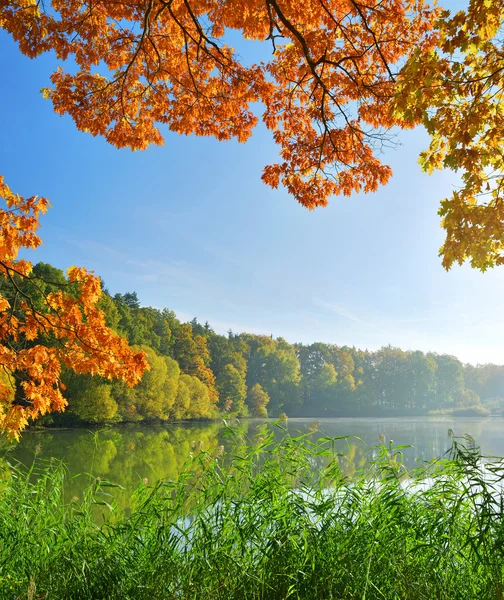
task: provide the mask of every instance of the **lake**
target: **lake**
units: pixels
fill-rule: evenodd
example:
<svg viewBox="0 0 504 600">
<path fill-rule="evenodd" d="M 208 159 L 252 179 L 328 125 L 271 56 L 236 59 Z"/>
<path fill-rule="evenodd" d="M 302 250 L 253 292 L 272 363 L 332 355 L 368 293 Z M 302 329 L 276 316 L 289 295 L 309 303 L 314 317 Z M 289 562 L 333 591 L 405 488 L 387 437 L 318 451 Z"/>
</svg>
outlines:
<svg viewBox="0 0 504 600">
<path fill-rule="evenodd" d="M 152 483 L 161 478 L 176 479 L 189 455 L 197 447 L 210 448 L 222 445 L 225 452 L 233 452 L 237 443 L 232 436 L 226 435 L 227 428 L 221 423 L 192 422 L 160 426 L 146 425 L 124 425 L 98 430 L 75 429 L 25 432 L 20 442 L 2 453 L 10 462 L 20 461 L 24 466 L 36 465 L 43 470 L 48 459 L 59 459 L 67 465 L 69 475 L 74 478 L 68 478 L 66 493 L 70 496 L 79 498 L 89 481 L 87 474 L 117 483 L 126 488 L 119 501 L 126 504 L 129 493 L 143 480 Z M 470 434 L 486 455 L 504 456 L 504 418 L 481 419 L 438 417 L 388 419 L 368 418 L 323 419 L 290 419 L 286 425 L 292 435 L 308 432 L 315 421 L 319 424 L 315 436 L 353 436 L 347 440 L 338 442 L 338 447 L 345 456 L 343 467 L 349 474 L 363 464 L 369 447 L 378 443 L 381 434 L 396 445 L 412 445 L 404 453 L 407 466 L 415 466 L 416 462 L 442 456 L 450 448 L 449 428 L 458 436 Z M 230 426 L 253 438 L 266 423 L 259 420 L 248 420 L 234 423 Z"/>
</svg>

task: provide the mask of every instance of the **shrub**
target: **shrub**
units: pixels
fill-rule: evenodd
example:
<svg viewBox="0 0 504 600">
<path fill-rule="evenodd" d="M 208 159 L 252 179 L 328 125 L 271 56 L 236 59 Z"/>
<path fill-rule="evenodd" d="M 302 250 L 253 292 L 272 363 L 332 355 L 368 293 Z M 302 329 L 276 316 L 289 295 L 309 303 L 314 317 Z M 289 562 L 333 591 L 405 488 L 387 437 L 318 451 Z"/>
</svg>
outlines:
<svg viewBox="0 0 504 600">
<path fill-rule="evenodd" d="M 453 416 L 480 417 L 488 416 L 490 413 L 490 411 L 484 407 L 480 405 L 473 405 L 475 406 L 459 407 L 452 409 L 451 413 Z"/>
</svg>

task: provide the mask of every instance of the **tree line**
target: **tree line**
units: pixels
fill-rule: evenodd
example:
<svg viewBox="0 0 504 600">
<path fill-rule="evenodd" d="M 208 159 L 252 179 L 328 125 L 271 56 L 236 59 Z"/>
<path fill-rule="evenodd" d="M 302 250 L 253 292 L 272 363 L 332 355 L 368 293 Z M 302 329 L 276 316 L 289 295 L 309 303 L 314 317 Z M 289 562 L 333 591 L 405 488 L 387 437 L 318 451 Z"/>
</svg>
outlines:
<svg viewBox="0 0 504 600">
<path fill-rule="evenodd" d="M 291 417 L 332 417 L 424 415 L 433 411 L 483 414 L 489 409 L 500 412 L 504 406 L 504 365 L 465 365 L 454 356 L 403 350 L 389 346 L 373 351 L 317 342 L 308 345 L 290 343 L 282 338 L 229 331 L 227 335 L 217 334 L 208 322 L 202 324 L 195 318 L 190 323 L 180 321 L 173 310 L 142 307 L 135 292 L 111 295 L 106 289 L 99 301 L 107 326 L 131 345 L 134 350 L 145 353 L 149 367 L 138 385 L 130 389 L 121 379 L 112 381 L 100 376 L 63 368 L 62 376 L 68 408 L 65 413 L 55 413 L 41 418 L 38 422 L 60 425 L 115 422 L 200 420 L 229 415 L 240 417 L 276 417 L 283 413 Z M 62 271 L 40 262 L 33 269 L 38 281 L 39 301 L 65 280 Z M 20 280 L 14 290 L 8 281 L 2 282 L 1 294 L 8 297 L 31 283 Z M 13 381 L 13 401 L 22 402 L 22 376 Z M 50 345 L 58 342 L 49 335 L 32 343 Z"/>
<path fill-rule="evenodd" d="M 80 131 L 102 136 L 113 146 L 140 150 L 163 142 L 163 127 L 173 132 L 245 142 L 260 119 L 255 109 L 263 107 L 262 122 L 278 145 L 281 161 L 264 166 L 262 180 L 273 189 L 282 186 L 306 208 L 325 206 L 333 195 L 375 191 L 392 177 L 391 167 L 383 163 L 380 148 L 390 142 L 390 132 L 423 125 L 432 139 L 428 148 L 419 155 L 424 172 L 447 169 L 461 172 L 462 185 L 441 202 L 439 213 L 446 237 L 440 252 L 445 269 L 467 261 L 481 271 L 504 263 L 503 154 L 494 150 L 502 147 L 503 56 L 504 5 L 502 1 L 470 0 L 464 10 L 453 12 L 415 0 L 385 0 L 377 5 L 352 1 L 342 10 L 342 1 L 290 3 L 267 2 L 244 11 L 242 1 L 221 3 L 210 10 L 199 0 L 183 0 L 174 13 L 166 2 L 148 2 L 132 11 L 128 3 L 102 2 L 98 8 L 85 0 L 81 3 L 0 3 L 0 28 L 10 35 L 22 54 L 34 58 L 51 50 L 59 63 L 43 93 L 58 114 L 69 114 Z M 409 377 L 410 359 L 397 358 L 391 377 L 353 350 L 341 350 L 341 356 L 312 373 L 301 360 L 302 348 L 277 339 L 273 350 L 256 338 L 238 336 L 250 349 L 240 353 L 246 358 L 246 374 L 230 362 L 217 375 L 210 338 L 174 322 L 169 341 L 177 347 L 177 336 L 188 336 L 199 352 L 197 361 L 185 366 L 174 348 L 168 352 L 142 343 L 156 353 L 132 350 L 124 341 L 130 334 L 121 324 L 121 338 L 107 327 L 95 305 L 101 291 L 98 279 L 84 269 L 72 266 L 60 289 L 40 296 L 30 260 L 20 259 L 18 253 L 40 246 L 39 218 L 51 206 L 45 197 L 16 195 L 0 175 L 0 276 L 7 295 L 0 296 L 0 430 L 15 438 L 32 421 L 48 413 L 65 409 L 68 399 L 75 413 L 88 420 L 98 405 L 106 419 L 203 417 L 224 411 L 262 413 L 284 409 L 294 413 L 315 410 L 331 413 L 425 411 L 430 404 L 441 410 L 454 409 L 444 393 L 441 360 L 434 356 L 435 374 L 432 379 L 429 358 L 418 359 L 426 373 L 418 385 L 397 383 Z M 147 354 L 166 383 L 161 399 L 146 404 L 141 385 L 132 392 L 96 385 L 97 376 L 135 386 L 145 374 Z M 250 64 L 229 46 L 226 31 L 234 30 L 239 38 L 273 46 L 270 60 Z M 259 377 L 265 381 L 251 383 L 255 353 L 265 359 L 298 363 L 290 377 Z M 480 406 L 466 383 L 449 387 L 461 410 Z M 88 395 L 78 395 L 86 386 L 78 377 L 87 373 L 94 377 Z M 77 373 L 77 384 L 69 380 L 65 400 L 61 380 L 72 379 L 67 370 Z M 345 364 L 347 353 L 354 360 L 353 385 Z M 494 411 L 500 407 L 499 397 L 492 399 Z M 381 379 L 394 381 L 391 390 Z"/>
</svg>

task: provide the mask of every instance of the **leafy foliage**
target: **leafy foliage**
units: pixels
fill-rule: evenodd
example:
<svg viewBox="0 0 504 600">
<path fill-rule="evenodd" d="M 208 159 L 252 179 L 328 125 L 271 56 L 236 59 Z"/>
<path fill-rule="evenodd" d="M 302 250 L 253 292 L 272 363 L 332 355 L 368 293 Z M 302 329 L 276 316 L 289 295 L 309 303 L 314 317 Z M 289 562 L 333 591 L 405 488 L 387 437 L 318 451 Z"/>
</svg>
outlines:
<svg viewBox="0 0 504 600">
<path fill-rule="evenodd" d="M 71 115 L 80 130 L 103 136 L 113 145 L 138 149 L 163 142 L 159 123 L 178 133 L 213 136 L 220 140 L 235 138 L 244 143 L 259 120 L 250 107 L 260 102 L 264 105 L 263 121 L 280 147 L 281 162 L 265 167 L 262 179 L 274 188 L 281 182 L 305 206 L 325 205 L 330 194 L 375 189 L 390 178 L 390 168 L 378 160 L 380 145 L 387 137 L 380 129 L 397 124 L 387 107 L 396 89 L 392 68 L 419 44 L 431 45 L 429 34 L 435 14 L 422 0 L 386 0 L 377 6 L 366 3 L 310 0 L 309 4 L 271 0 L 244 8 L 242 2 L 218 0 L 211 3 L 183 0 L 168 4 L 158 1 L 132 8 L 125 4 L 90 6 L 70 2 L 53 4 L 50 11 L 41 6 L 5 6 L 0 13 L 0 23 L 18 43 L 21 51 L 31 57 L 53 49 L 60 60 L 74 59 L 76 67 L 75 73 L 59 68 L 51 77 L 53 87 L 44 91 L 58 113 Z M 246 65 L 226 42 L 226 30 L 238 30 L 245 39 L 272 44 L 273 57 L 265 63 Z"/>
<path fill-rule="evenodd" d="M 219 392 L 221 406 L 226 410 L 232 410 L 243 416 L 245 407 L 244 403 L 247 392 L 246 382 L 244 376 L 231 364 L 227 364 L 221 371 L 217 384 L 217 388 Z"/>
<path fill-rule="evenodd" d="M 95 477 L 79 499 L 64 500 L 65 471 L 59 464 L 36 461 L 29 472 L 6 464 L 0 483 L 0 587 L 6 597 L 70 597 L 76 600 L 94 598 L 145 600 L 154 598 L 249 599 L 266 600 L 294 597 L 304 600 L 316 598 L 399 598 L 410 600 L 421 598 L 496 599 L 502 597 L 503 538 L 504 534 L 503 459 L 484 459 L 469 439 L 453 439 L 450 459 L 434 460 L 408 472 L 402 460 L 402 448 L 383 444 L 370 448 L 366 465 L 349 479 L 340 468 L 346 462 L 334 451 L 335 439 L 285 436 L 277 443 L 270 429 L 248 441 L 231 429 L 228 434 L 241 451 L 222 456 L 222 448 L 196 447 L 174 481 L 174 472 L 150 486 L 147 481 L 137 487 L 127 512 L 114 503 L 111 492 L 121 491 L 120 485 Z"/>
<path fill-rule="evenodd" d="M 251 107 L 263 106 L 262 120 L 279 146 L 280 162 L 264 167 L 263 181 L 275 188 L 282 184 L 307 208 L 326 205 L 331 195 L 374 191 L 389 180 L 392 172 L 379 155 L 392 127 L 408 128 L 423 123 L 433 140 L 420 160 L 427 173 L 442 167 L 462 172 L 462 188 L 441 203 L 440 213 L 447 236 L 441 252 L 446 269 L 467 259 L 481 271 L 504 262 L 504 159 L 502 155 L 504 57 L 502 43 L 504 0 L 470 0 L 467 9 L 456 13 L 431 7 L 423 0 L 383 0 L 377 4 L 358 0 L 286 0 L 247 4 L 233 0 L 158 0 L 135 4 L 62 1 L 46 4 L 27 1 L 0 3 L 0 26 L 17 42 L 21 52 L 32 58 L 51 50 L 64 65 L 51 75 L 52 87 L 43 91 L 59 114 L 69 114 L 80 130 L 103 136 L 115 146 L 136 149 L 162 143 L 161 124 L 176 132 L 247 141 L 258 120 Z M 184 373 L 207 386 L 201 394 L 197 383 L 185 380 L 199 400 L 208 394 L 210 406 L 218 402 L 215 377 L 231 364 L 250 387 L 258 382 L 269 394 L 273 411 L 291 402 L 299 408 L 315 389 L 333 387 L 350 402 L 356 388 L 391 386 L 383 381 L 357 385 L 349 352 L 339 366 L 331 362 L 301 391 L 299 369 L 294 349 L 284 341 L 239 337 L 250 350 L 244 365 L 245 352 L 227 343 L 227 357 L 217 365 L 206 344 L 211 332 L 205 326 L 194 332 L 190 323 L 174 327 L 173 314 L 141 309 L 135 293 L 102 300 L 100 281 L 85 270 L 72 267 L 56 287 L 34 272 L 30 262 L 18 258 L 19 249 L 38 247 L 38 218 L 49 206 L 46 199 L 17 197 L 0 178 L 0 196 L 6 206 L 0 210 L 0 274 L 10 289 L 0 296 L 0 363 L 8 378 L 0 381 L 0 428 L 15 436 L 35 417 L 66 408 L 60 381 L 63 367 L 109 379 L 120 378 L 133 387 L 148 366 L 142 353 L 134 354 L 120 334 L 127 330 L 129 344 L 144 344 L 174 358 Z M 271 60 L 247 66 L 225 41 L 228 30 L 238 31 L 244 39 L 273 45 Z M 396 387 L 395 406 L 408 357 L 399 366 L 395 356 L 388 373 Z M 425 405 L 430 397 L 429 367 L 424 365 L 425 381 L 417 387 Z M 187 394 L 177 391 L 172 406 L 187 407 Z M 164 409 L 158 408 L 155 416 L 168 418 L 173 389 Z M 199 407 L 196 414 L 211 414 L 211 409 Z M 231 395 L 243 397 L 243 389 Z M 4 383 L 14 381 L 15 389 Z"/>
<path fill-rule="evenodd" d="M 504 214 L 502 184 L 504 161 L 500 151 L 503 130 L 502 83 L 504 74 L 502 37 L 504 16 L 504 0 L 469 0 L 467 8 L 454 13 L 431 6 L 424 0 L 383 0 L 378 3 L 361 0 L 269 0 L 245 6 L 237 0 L 198 0 L 154 1 L 134 4 L 63 1 L 49 5 L 25 2 L 0 5 L 0 25 L 17 43 L 21 52 L 32 58 L 53 50 L 61 64 L 51 76 L 52 86 L 42 90 L 58 114 L 70 114 L 79 130 L 103 136 L 114 146 L 140 149 L 163 142 L 162 125 L 175 132 L 246 142 L 258 121 L 257 106 L 263 108 L 262 121 L 279 147 L 279 161 L 265 167 L 261 178 L 274 189 L 282 184 L 300 203 L 309 208 L 326 205 L 331 195 L 374 191 L 391 178 L 391 168 L 382 162 L 381 149 L 392 142 L 391 129 L 425 125 L 432 139 L 429 149 L 420 155 L 424 171 L 444 168 L 462 172 L 462 187 L 441 203 L 440 213 L 447 237 L 441 251 L 445 268 L 467 260 L 481 270 L 503 263 Z M 271 59 L 248 65 L 227 42 L 229 31 L 237 32 L 243 39 L 271 45 Z"/>
<path fill-rule="evenodd" d="M 251 415 L 257 417 L 264 418 L 268 416 L 267 409 L 266 407 L 270 400 L 269 396 L 265 390 L 263 390 L 260 384 L 256 383 L 249 391 L 247 397 L 247 404 L 249 407 Z"/>
<path fill-rule="evenodd" d="M 51 411 L 62 411 L 67 403 L 62 393 L 61 375 L 63 366 L 81 374 L 88 373 L 108 379 L 119 378 L 131 386 L 138 382 L 147 365 L 143 354 L 133 352 L 125 341 L 106 326 L 104 314 L 97 305 L 102 293 L 99 278 L 82 269 L 70 267 L 66 279 L 60 271 L 55 280 L 44 280 L 44 273 L 54 271 L 47 265 L 39 265 L 35 273 L 31 263 L 17 256 L 22 248 L 36 248 L 42 243 L 37 234 L 39 216 L 50 206 L 46 199 L 34 197 L 25 199 L 13 193 L 0 177 L 0 197 L 7 207 L 0 211 L 0 364 L 9 382 L 13 382 L 14 390 L 4 379 L 0 380 L 0 429 L 15 437 L 31 420 Z"/>
<path fill-rule="evenodd" d="M 102 423 L 112 420 L 115 416 L 119 406 L 112 396 L 111 386 L 103 384 L 94 384 L 81 391 L 81 392 L 75 399 L 71 410 L 76 414 L 78 418 L 85 422 L 94 423 Z"/>
<path fill-rule="evenodd" d="M 124 390 L 122 395 L 117 399 L 123 403 L 128 403 L 130 407 L 135 406 L 134 411 L 142 418 L 149 419 L 156 418 L 167 421 L 174 403 L 180 374 L 180 370 L 176 362 L 172 359 L 158 355 L 155 350 L 147 346 L 133 347 L 145 353 L 150 368 L 144 374 L 139 384 L 131 390 Z"/>
<path fill-rule="evenodd" d="M 439 211 L 446 234 L 446 240 L 440 252 L 446 269 L 469 258 L 473 267 L 483 270 L 504 263 L 503 235 L 504 221 L 503 194 L 504 160 L 501 150 L 504 127 L 503 94 L 504 61 L 503 44 L 504 3 L 500 0 L 470 0 L 467 9 L 452 14 L 445 9 L 436 23 L 437 44 L 435 49 L 419 45 L 409 58 L 402 70 L 395 104 L 396 112 L 412 122 L 423 122 L 432 139 L 430 146 L 421 156 L 421 167 L 428 172 L 444 168 L 462 172 L 462 186 L 453 193 L 451 197 L 443 200 Z"/>
<path fill-rule="evenodd" d="M 63 394 L 71 409 L 66 415 L 51 415 L 38 420 L 39 424 L 74 425 L 84 422 L 131 421 L 173 421 L 189 419 L 212 419 L 222 415 L 230 416 L 275 417 L 284 413 L 292 417 L 399 416 L 427 414 L 434 411 L 453 414 L 460 410 L 479 415 L 501 412 L 504 406 L 504 367 L 495 365 L 465 366 L 456 357 L 388 347 L 372 352 L 318 342 L 310 345 L 291 344 L 282 338 L 231 332 L 226 336 L 215 333 L 208 323 L 203 327 L 196 319 L 182 324 L 171 310 L 140 306 L 138 299 L 128 305 L 122 296 L 111 297 L 105 293 L 101 298 L 106 318 L 114 323 L 125 339 L 139 341 L 132 351 L 143 353 L 150 367 L 132 390 L 122 381 L 110 381 L 99 375 L 78 375 L 65 367 L 61 376 L 66 389 Z M 110 398 L 118 405 L 112 416 L 103 415 L 98 408 L 95 416 L 77 407 L 93 407 L 96 397 L 95 386 L 110 386 Z M 49 265 L 36 265 L 34 271 L 44 270 L 48 273 Z M 54 268 L 52 276 L 56 280 L 64 275 Z M 44 342 L 50 348 L 53 341 L 47 338 Z M 90 399 L 83 400 L 89 390 Z"/>
</svg>

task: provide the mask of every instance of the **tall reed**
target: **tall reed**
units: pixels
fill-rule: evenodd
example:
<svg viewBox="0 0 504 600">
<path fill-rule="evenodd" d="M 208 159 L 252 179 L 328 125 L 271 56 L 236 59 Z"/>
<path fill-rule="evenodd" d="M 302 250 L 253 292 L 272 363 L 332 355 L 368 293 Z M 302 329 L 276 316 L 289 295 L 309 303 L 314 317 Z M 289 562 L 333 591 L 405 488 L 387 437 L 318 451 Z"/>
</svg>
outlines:
<svg viewBox="0 0 504 600">
<path fill-rule="evenodd" d="M 501 599 L 504 558 L 504 508 L 503 497 L 504 464 L 499 459 L 483 459 L 470 439 L 454 439 L 450 456 L 424 464 L 409 473 L 404 466 L 401 448 L 380 444 L 370 449 L 369 458 L 362 470 L 350 478 L 346 477 L 335 439 L 285 436 L 277 443 L 271 430 L 265 430 L 252 440 L 236 440 L 232 456 L 196 448 L 180 479 L 141 485 L 134 493 L 128 513 L 113 504 L 114 483 L 94 479 L 81 499 L 64 500 L 63 486 L 66 475 L 64 465 L 37 461 L 29 471 L 7 464 L 0 479 L 0 599 L 8 599 L 177 600 L 328 599 Z"/>
</svg>

